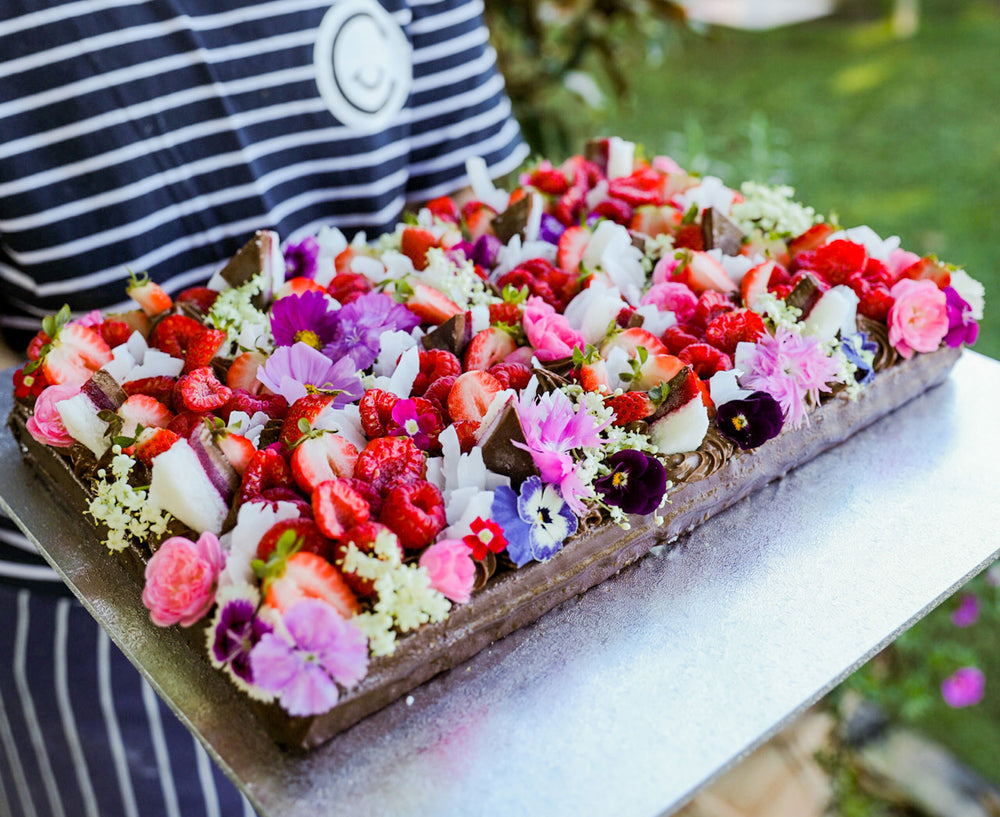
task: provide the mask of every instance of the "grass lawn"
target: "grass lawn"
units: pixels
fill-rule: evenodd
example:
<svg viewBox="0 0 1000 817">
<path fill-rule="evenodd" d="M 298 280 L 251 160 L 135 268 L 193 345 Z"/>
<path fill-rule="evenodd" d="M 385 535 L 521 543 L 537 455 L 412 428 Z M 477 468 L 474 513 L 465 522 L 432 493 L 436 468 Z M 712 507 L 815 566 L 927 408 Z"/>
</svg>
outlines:
<svg viewBox="0 0 1000 817">
<path fill-rule="evenodd" d="M 1000 186 L 1000 5 L 994 0 L 923 0 L 921 30 L 911 39 L 893 39 L 884 17 L 847 13 L 799 26 L 763 33 L 712 30 L 700 36 L 686 31 L 666 38 L 662 60 L 636 63 L 633 75 L 634 95 L 609 111 L 601 133 L 619 135 L 643 144 L 649 154 L 666 152 L 688 167 L 717 174 L 734 186 L 746 178 L 792 183 L 800 200 L 825 213 L 836 212 L 847 227 L 866 223 L 882 236 L 899 235 L 905 248 L 960 265 L 987 287 L 987 314 L 976 350 L 1000 358 L 1000 326 L 994 300 L 1000 293 Z M 983 774 L 1000 783 L 1000 640 L 996 636 L 1000 616 L 990 614 L 973 627 L 959 631 L 947 617 L 954 600 L 917 626 L 897 647 L 893 662 L 898 668 L 878 697 L 907 706 L 907 713 L 923 730 L 948 744 Z M 937 693 L 937 684 L 950 659 L 941 644 L 972 649 L 987 678 L 987 700 L 972 709 L 950 710 Z"/>
</svg>

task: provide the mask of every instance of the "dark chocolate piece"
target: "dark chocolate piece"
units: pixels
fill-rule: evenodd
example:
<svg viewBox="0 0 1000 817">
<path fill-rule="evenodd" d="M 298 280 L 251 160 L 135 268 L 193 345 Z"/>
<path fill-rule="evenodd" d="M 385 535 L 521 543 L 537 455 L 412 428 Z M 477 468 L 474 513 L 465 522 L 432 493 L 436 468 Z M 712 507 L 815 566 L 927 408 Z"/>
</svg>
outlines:
<svg viewBox="0 0 1000 817">
<path fill-rule="evenodd" d="M 801 318 L 806 318 L 823 294 L 819 281 L 810 273 L 805 273 L 803 277 L 793 289 L 786 299 L 787 305 L 801 310 Z"/>
<path fill-rule="evenodd" d="M 496 216 L 492 222 L 493 230 L 502 243 L 506 244 L 516 235 L 524 236 L 524 231 L 529 220 L 534 196 L 527 195 L 509 207 L 502 213 Z"/>
<path fill-rule="evenodd" d="M 717 248 L 721 249 L 724 255 L 733 256 L 739 255 L 744 237 L 743 232 L 731 221 L 725 216 L 714 208 L 709 207 L 702 213 L 702 232 L 705 250 Z"/>
<path fill-rule="evenodd" d="M 525 444 L 525 437 L 514 407 L 509 402 L 485 431 L 479 442 L 486 467 L 495 473 L 507 475 L 515 485 L 520 485 L 526 478 L 538 473 L 530 453 L 512 443 Z"/>
<path fill-rule="evenodd" d="M 422 344 L 425 349 L 441 349 L 451 352 L 461 359 L 465 350 L 471 339 L 471 322 L 467 320 L 465 313 L 460 313 L 448 319 L 422 338 Z"/>
</svg>

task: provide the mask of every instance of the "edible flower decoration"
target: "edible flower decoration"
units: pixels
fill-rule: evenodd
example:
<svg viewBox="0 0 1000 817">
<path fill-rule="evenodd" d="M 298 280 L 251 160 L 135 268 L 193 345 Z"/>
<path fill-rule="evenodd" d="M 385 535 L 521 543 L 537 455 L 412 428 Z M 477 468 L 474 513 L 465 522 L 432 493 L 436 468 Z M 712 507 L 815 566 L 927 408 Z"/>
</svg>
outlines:
<svg viewBox="0 0 1000 817">
<path fill-rule="evenodd" d="M 303 277 L 311 279 L 315 278 L 318 266 L 318 259 L 321 248 L 319 242 L 311 235 L 299 242 L 288 244 L 283 253 L 285 264 L 285 275 L 286 279 L 298 277 Z"/>
<path fill-rule="evenodd" d="M 783 422 L 782 410 L 775 398 L 765 391 L 756 391 L 744 398 L 729 401 L 717 407 L 716 422 L 721 433 L 734 442 L 743 450 L 753 449 L 776 436 L 780 432 Z"/>
<path fill-rule="evenodd" d="M 508 543 L 506 553 L 519 568 L 533 560 L 546 561 L 560 550 L 565 539 L 577 531 L 578 520 L 555 486 L 545 484 L 537 477 L 531 476 L 522 484 L 520 494 L 503 485 L 496 489 L 492 506 L 492 517 L 502 528 Z"/>
<path fill-rule="evenodd" d="M 258 591 L 249 585 L 234 584 L 220 589 L 216 599 L 217 605 L 215 615 L 207 631 L 208 655 L 213 666 L 226 672 L 239 688 L 256 698 L 271 699 L 271 695 L 260 690 L 255 684 L 250 659 L 251 651 L 264 635 L 273 631 L 273 626 L 260 612 L 260 597 Z"/>
<path fill-rule="evenodd" d="M 350 359 L 358 370 L 367 369 L 376 359 L 381 349 L 380 338 L 383 333 L 389 331 L 409 331 L 419 325 L 420 319 L 406 307 L 396 303 L 390 296 L 381 293 L 371 292 L 362 295 L 336 312 L 337 324 L 334 338 L 322 350 L 332 360 Z"/>
<path fill-rule="evenodd" d="M 841 349 L 845 357 L 855 368 L 854 376 L 857 383 L 862 386 L 866 386 L 874 380 L 875 374 L 873 364 L 875 355 L 878 349 L 877 345 L 873 340 L 869 340 L 865 332 L 858 332 L 853 335 L 843 338 L 841 342 Z"/>
<path fill-rule="evenodd" d="M 420 450 L 426 451 L 432 447 L 433 442 L 437 439 L 437 435 L 442 429 L 442 424 L 439 418 L 431 411 L 418 412 L 416 401 L 409 399 L 400 399 L 394 405 L 391 411 L 391 417 L 396 426 L 389 430 L 390 436 L 408 436 Z"/>
<path fill-rule="evenodd" d="M 300 398 L 312 393 L 335 393 L 334 405 L 338 407 L 357 400 L 363 395 L 364 390 L 354 364 L 349 357 L 340 357 L 335 363 L 326 355 L 303 342 L 298 342 L 291 346 L 278 347 L 258 371 L 257 377 L 260 382 L 287 400 L 290 405 Z"/>
<path fill-rule="evenodd" d="M 279 346 L 290 346 L 301 341 L 316 350 L 321 350 L 335 338 L 338 324 L 336 312 L 330 308 L 334 305 L 329 297 L 318 291 L 313 290 L 281 298 L 274 303 L 270 315 L 270 324 L 275 343 Z"/>
<path fill-rule="evenodd" d="M 607 504 L 620 507 L 625 513 L 645 515 L 653 512 L 660 505 L 667 487 L 666 471 L 659 459 L 634 449 L 624 449 L 613 454 L 607 461 L 610 473 L 596 480 L 594 484 L 596 490 Z"/>
<path fill-rule="evenodd" d="M 157 549 L 147 564 L 145 571 L 145 585 L 142 595 L 143 604 L 149 609 L 151 621 L 158 626 L 165 627 L 178 623 L 187 628 L 201 619 L 213 605 L 219 574 L 224 566 L 225 558 L 217 537 L 207 530 L 194 542 L 182 536 L 170 537 Z"/>
<path fill-rule="evenodd" d="M 472 551 L 473 558 L 482 562 L 486 557 L 488 552 L 501 553 L 507 546 L 507 541 L 503 534 L 503 530 L 494 520 L 485 520 L 481 517 L 477 517 L 470 525 L 471 532 L 463 537 L 463 541 Z"/>
<path fill-rule="evenodd" d="M 958 292 L 954 287 L 948 286 L 943 289 L 946 299 L 946 307 L 948 319 L 948 330 L 943 341 L 950 347 L 956 347 L 962 344 L 972 345 L 978 337 L 979 327 L 975 319 L 972 307 Z"/>
<path fill-rule="evenodd" d="M 949 331 L 949 319 L 946 296 L 931 279 L 916 280 L 902 279 L 894 284 L 890 291 L 893 301 L 888 313 L 889 341 L 903 358 L 910 358 L 916 352 L 928 353 L 937 349 Z"/>
</svg>

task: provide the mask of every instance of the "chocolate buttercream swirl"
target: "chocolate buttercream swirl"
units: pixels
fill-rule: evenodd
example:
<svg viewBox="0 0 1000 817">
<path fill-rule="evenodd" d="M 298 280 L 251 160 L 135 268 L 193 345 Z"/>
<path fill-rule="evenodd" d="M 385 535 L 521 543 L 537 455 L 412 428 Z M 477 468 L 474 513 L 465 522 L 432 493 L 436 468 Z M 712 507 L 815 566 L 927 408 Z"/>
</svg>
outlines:
<svg viewBox="0 0 1000 817">
<path fill-rule="evenodd" d="M 670 455 L 664 461 L 668 480 L 676 484 L 691 482 L 706 478 L 720 469 L 733 455 L 737 447 L 714 426 L 711 426 L 698 450 Z"/>
<path fill-rule="evenodd" d="M 858 313 L 856 321 L 858 330 L 864 332 L 869 340 L 874 342 L 877 346 L 873 363 L 873 368 L 876 373 L 884 370 L 895 364 L 899 359 L 899 355 L 889 342 L 888 333 L 888 328 L 886 324 Z"/>
</svg>

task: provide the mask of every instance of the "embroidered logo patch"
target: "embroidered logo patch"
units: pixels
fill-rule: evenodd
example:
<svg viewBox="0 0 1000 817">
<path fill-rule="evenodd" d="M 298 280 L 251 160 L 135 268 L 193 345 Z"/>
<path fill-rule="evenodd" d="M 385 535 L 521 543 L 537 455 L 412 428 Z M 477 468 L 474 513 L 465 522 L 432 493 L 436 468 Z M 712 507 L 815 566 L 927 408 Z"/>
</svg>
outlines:
<svg viewBox="0 0 1000 817">
<path fill-rule="evenodd" d="M 363 132 L 373 132 L 390 124 L 403 108 L 412 85 L 411 46 L 399 24 L 376 0 L 338 0 L 325 15 L 320 25 L 314 52 L 317 86 L 331 113 L 345 126 Z"/>
</svg>

